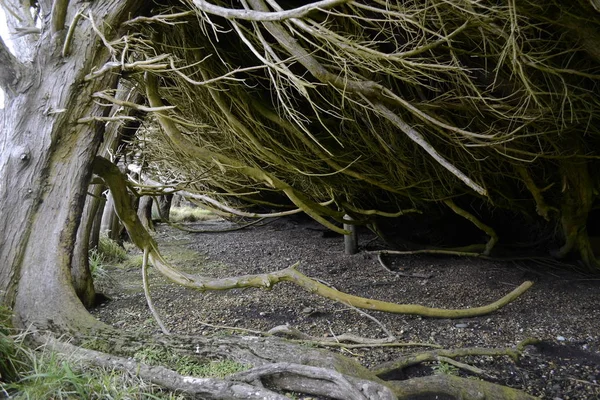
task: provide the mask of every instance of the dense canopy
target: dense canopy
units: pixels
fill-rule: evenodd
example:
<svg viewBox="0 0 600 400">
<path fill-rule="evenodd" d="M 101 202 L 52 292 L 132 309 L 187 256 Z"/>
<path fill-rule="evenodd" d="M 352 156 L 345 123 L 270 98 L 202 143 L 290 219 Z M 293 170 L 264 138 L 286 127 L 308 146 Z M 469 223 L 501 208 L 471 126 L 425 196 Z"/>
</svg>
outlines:
<svg viewBox="0 0 600 400">
<path fill-rule="evenodd" d="M 209 193 L 228 203 L 294 204 L 330 228 L 341 230 L 330 222 L 349 214 L 362 223 L 375 223 L 375 215 L 398 216 L 409 210 L 423 212 L 420 223 L 454 211 L 474 223 L 492 238 L 483 251 L 490 253 L 495 241 L 494 225 L 499 229 L 501 242 L 515 237 L 533 242 L 542 237 L 547 245 L 561 247 L 558 257 L 577 249 L 589 267 L 596 265 L 584 229 L 596 198 L 598 145 L 598 89 L 599 67 L 597 10 L 589 2 L 527 1 L 322 1 L 313 3 L 249 0 L 238 2 L 191 2 L 186 6 L 159 6 L 152 17 L 133 19 L 129 24 L 136 32 L 112 44 L 116 66 L 130 70 L 154 111 L 139 139 L 148 171 L 161 180 L 192 192 Z M 325 207 L 318 204 L 333 199 L 335 204 Z"/>
</svg>

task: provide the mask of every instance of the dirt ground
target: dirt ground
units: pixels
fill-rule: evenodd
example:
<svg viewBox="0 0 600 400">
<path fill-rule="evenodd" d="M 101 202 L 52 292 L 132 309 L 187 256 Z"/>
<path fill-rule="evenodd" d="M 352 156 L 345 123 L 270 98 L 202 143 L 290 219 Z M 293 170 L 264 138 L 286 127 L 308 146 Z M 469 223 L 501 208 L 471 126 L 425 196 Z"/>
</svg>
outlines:
<svg viewBox="0 0 600 400">
<path fill-rule="evenodd" d="M 466 308 L 487 304 L 505 295 L 526 280 L 534 280 L 534 286 L 521 297 L 501 310 L 487 316 L 464 319 L 434 319 L 376 312 L 369 312 L 400 341 L 437 344 L 447 348 L 472 347 L 513 347 L 522 340 L 531 337 L 543 340 L 539 345 L 527 347 L 524 355 L 517 364 L 508 358 L 473 357 L 460 360 L 485 370 L 484 379 L 517 388 L 545 399 L 600 399 L 600 277 L 589 277 L 563 272 L 532 261 L 505 262 L 455 257 L 417 256 L 387 256 L 383 259 L 392 271 L 429 276 L 424 278 L 398 276 L 384 269 L 372 251 L 386 247 L 368 231 L 360 234 L 360 253 L 346 256 L 343 251 L 343 236 L 331 236 L 315 222 L 296 218 L 275 220 L 267 224 L 225 233 L 186 233 L 160 224 L 155 235 L 164 256 L 184 270 L 191 273 L 220 277 L 270 272 L 301 262 L 298 270 L 339 290 L 361 296 L 398 303 L 409 303 L 442 308 Z M 151 290 L 155 304 L 167 327 L 176 334 L 207 335 L 224 331 L 207 325 L 222 325 L 264 331 L 285 324 L 317 337 L 333 337 L 346 333 L 372 338 L 386 337 L 383 330 L 374 320 L 344 305 L 319 297 L 289 283 L 278 284 L 271 291 L 248 289 L 202 293 L 179 287 L 150 272 Z M 109 268 L 109 277 L 100 281 L 100 287 L 112 300 L 93 310 L 98 318 L 119 328 L 134 331 L 159 331 L 147 307 L 143 293 L 139 265 L 126 268 Z M 361 348 L 349 350 L 331 349 L 356 358 L 368 368 L 393 359 L 403 352 L 424 350 L 418 347 L 403 348 Z M 233 227 L 228 221 L 217 220 L 187 224 L 189 228 L 218 230 Z M 441 372 L 436 362 L 423 366 L 409 368 L 403 378 Z M 461 370 L 459 375 L 470 375 Z"/>
</svg>

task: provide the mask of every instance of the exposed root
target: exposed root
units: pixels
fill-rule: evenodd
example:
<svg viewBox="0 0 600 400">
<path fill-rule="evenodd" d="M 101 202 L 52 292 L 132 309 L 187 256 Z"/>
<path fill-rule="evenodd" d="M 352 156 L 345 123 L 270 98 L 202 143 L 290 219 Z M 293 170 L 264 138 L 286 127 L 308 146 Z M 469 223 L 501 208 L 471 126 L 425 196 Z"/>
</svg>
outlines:
<svg viewBox="0 0 600 400">
<path fill-rule="evenodd" d="M 397 371 L 402 370 L 410 366 L 431 361 L 443 361 L 439 357 L 454 359 L 454 358 L 470 356 L 508 356 L 516 362 L 525 346 L 535 343 L 535 339 L 528 339 L 518 344 L 516 348 L 504 348 L 496 349 L 475 347 L 471 348 L 451 349 L 452 350 L 442 349 L 418 353 L 406 356 L 394 361 L 384 363 L 374 368 L 373 371 L 376 375 L 381 377 Z"/>
<path fill-rule="evenodd" d="M 336 371 L 310 366 L 288 363 L 278 363 L 258 367 L 251 370 L 238 373 L 231 377 L 236 380 L 240 380 L 248 383 L 263 379 L 268 376 L 275 376 L 274 383 L 286 390 L 298 391 L 343 400 L 367 400 L 372 399 L 393 400 L 397 398 L 390 389 L 379 383 L 344 375 Z"/>
<path fill-rule="evenodd" d="M 85 349 L 63 342 L 52 340 L 48 343 L 49 348 L 64 354 L 68 354 L 73 359 L 81 363 L 126 371 L 143 379 L 157 384 L 174 391 L 179 391 L 189 394 L 197 395 L 207 399 L 235 399 L 286 400 L 286 397 L 273 391 L 243 382 L 212 378 L 199 378 L 187 376 L 183 376 L 172 370 L 161 366 L 151 366 L 135 361 L 130 358 L 119 357 L 92 350 Z"/>
<path fill-rule="evenodd" d="M 518 390 L 504 386 L 480 380 L 461 378 L 461 377 L 444 374 L 440 374 L 430 376 L 410 379 L 405 381 L 393 381 L 387 382 L 389 386 L 393 388 L 399 399 L 451 398 L 454 399 L 467 399 L 504 400 L 508 399 L 515 400 L 534 400 L 538 398 Z"/>
<path fill-rule="evenodd" d="M 121 370 L 168 389 L 208 399 L 253 399 L 282 400 L 288 398 L 278 393 L 282 391 L 292 391 L 303 394 L 343 400 L 349 399 L 372 400 L 401 400 L 446 395 L 467 400 L 484 399 L 535 399 L 525 393 L 518 390 L 480 380 L 465 379 L 444 374 L 398 381 L 384 381 L 352 360 L 342 356 L 272 339 L 261 339 L 253 337 L 221 338 L 164 337 L 164 346 L 172 346 L 174 351 L 187 347 L 196 342 L 196 354 L 221 354 L 236 359 L 250 354 L 255 366 L 246 371 L 235 373 L 222 378 L 184 376 L 164 366 L 149 366 L 130 357 L 109 355 L 103 352 L 83 348 L 49 337 L 36 335 L 49 349 L 67 355 L 72 360 L 82 365 L 92 365 Z M 460 349 L 456 350 L 438 350 L 422 354 L 434 353 L 439 355 L 445 352 L 453 356 L 470 354 L 503 355 L 507 353 L 506 349 Z M 114 341 L 132 340 L 113 336 L 109 339 Z M 468 372 L 478 373 L 478 369 L 467 367 Z M 137 346 L 148 346 L 140 341 Z M 447 362 L 443 355 L 438 357 Z"/>
<path fill-rule="evenodd" d="M 341 347 L 351 349 L 357 348 L 378 347 L 425 347 L 440 348 L 441 346 L 433 344 L 410 342 L 397 342 L 395 337 L 388 337 L 379 339 L 367 338 L 351 334 L 343 334 L 330 338 L 321 338 L 309 335 L 287 325 L 280 325 L 269 330 L 267 333 L 271 335 L 283 336 L 289 338 L 296 339 L 306 344 L 329 347 Z"/>
</svg>

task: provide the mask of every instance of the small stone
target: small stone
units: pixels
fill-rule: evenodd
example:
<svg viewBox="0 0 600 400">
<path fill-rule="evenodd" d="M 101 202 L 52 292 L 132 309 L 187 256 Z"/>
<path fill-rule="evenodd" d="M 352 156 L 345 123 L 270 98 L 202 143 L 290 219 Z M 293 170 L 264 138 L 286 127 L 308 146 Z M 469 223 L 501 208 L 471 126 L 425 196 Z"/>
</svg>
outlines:
<svg viewBox="0 0 600 400">
<path fill-rule="evenodd" d="M 259 315 L 261 316 L 265 316 L 268 314 L 265 312 L 259 312 Z"/>
<path fill-rule="evenodd" d="M 305 307 L 302 311 L 302 313 L 306 314 L 310 314 L 314 312 L 315 310 L 313 308 L 309 307 Z"/>
<path fill-rule="evenodd" d="M 458 328 L 467 328 L 468 326 L 468 324 L 464 323 L 459 323 L 461 324 L 456 324 L 455 327 Z"/>
<path fill-rule="evenodd" d="M 558 336 L 555 338 L 559 341 L 564 341 L 566 340 L 565 337 L 561 336 Z"/>
</svg>

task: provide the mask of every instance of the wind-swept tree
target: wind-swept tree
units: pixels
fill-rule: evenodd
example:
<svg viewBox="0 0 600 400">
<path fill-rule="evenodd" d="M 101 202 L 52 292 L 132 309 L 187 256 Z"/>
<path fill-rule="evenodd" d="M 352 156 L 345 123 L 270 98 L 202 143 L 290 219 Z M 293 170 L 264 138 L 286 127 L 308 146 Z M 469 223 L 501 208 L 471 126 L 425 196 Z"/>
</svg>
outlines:
<svg viewBox="0 0 600 400">
<path fill-rule="evenodd" d="M 559 22 L 582 43 L 573 56 L 582 72 L 568 65 L 536 64 L 524 56 L 524 33 L 514 32 L 521 19 L 513 2 L 495 9 L 469 0 L 459 7 L 440 2 L 401 11 L 382 2 L 323 0 L 294 8 L 294 0 L 282 7 L 273 1 L 221 2 L 219 6 L 205 1 L 146 2 L 141 0 L 72 1 L 66 0 L 3 1 L 12 31 L 17 34 L 15 56 L 0 39 L 0 85 L 6 94 L 0 137 L 0 304 L 10 306 L 19 325 L 34 327 L 36 340 L 46 340 L 59 351 L 76 353 L 84 361 L 128 369 L 163 385 L 212 398 L 284 398 L 259 384 L 266 375 L 276 387 L 346 399 L 391 399 L 434 390 L 444 393 L 497 391 L 487 383 L 443 376 L 403 383 L 383 383 L 374 373 L 343 357 L 287 344 L 277 340 L 195 339 L 170 338 L 162 341 L 189 345 L 192 354 L 200 342 L 208 355 L 226 352 L 257 367 L 226 380 L 186 378 L 163 368 L 152 368 L 57 341 L 48 332 L 113 339 L 117 332 L 94 319 L 84 307 L 94 300 L 89 275 L 85 273 L 86 244 L 76 242 L 93 172 L 111 189 L 118 214 L 134 242 L 145 251 L 145 259 L 175 282 L 200 290 L 244 286 L 267 287 L 285 279 L 332 298 L 368 308 L 390 306 L 340 294 L 303 276 L 292 267 L 279 273 L 243 277 L 233 280 L 212 280 L 182 274 L 165 263 L 131 207 L 124 178 L 116 166 L 98 155 L 104 139 L 107 148 L 114 146 L 115 129 L 144 117 L 148 136 L 158 135 L 155 166 L 172 162 L 175 171 L 197 166 L 197 170 L 182 174 L 182 181 L 208 170 L 223 173 L 208 186 L 226 193 L 258 188 L 273 191 L 330 228 L 345 232 L 332 222 L 348 212 L 354 216 L 399 215 L 398 209 L 372 211 L 358 193 L 375 190 L 395 206 L 438 201 L 471 221 L 491 236 L 484 251 L 487 255 L 496 241 L 494 231 L 449 200 L 456 195 L 489 196 L 486 174 L 499 164 L 511 182 L 498 185 L 509 206 L 514 199 L 511 189 L 522 184 L 531 194 L 541 216 L 555 210 L 546 206 L 540 187 L 521 166 L 529 158 L 546 157 L 558 166 L 551 178 L 564 181 L 566 195 L 558 198 L 565 236 L 564 254 L 576 247 L 595 266 L 583 227 L 594 198 L 587 163 L 585 141 L 566 136 L 565 158 L 553 141 L 539 140 L 533 132 L 557 97 L 540 90 L 541 82 L 565 82 L 559 94 L 574 90 L 578 96 L 563 99 L 577 119 L 591 89 L 576 90 L 575 81 L 588 84 L 598 77 L 581 55 L 589 52 L 589 39 L 570 15 Z M 454 317 L 492 312 L 525 291 L 529 283 L 499 302 L 469 311 L 392 307 L 395 311 Z M 488 44 L 499 67 L 493 73 L 475 76 L 485 68 Z M 534 82 L 521 70 L 527 60 L 545 73 Z M 503 163 L 479 164 L 479 157 L 501 152 Z M 556 38 L 536 25 L 530 30 L 549 43 Z M 489 40 L 498 36 L 512 46 L 505 52 Z M 129 346 L 142 346 L 153 338 L 132 337 Z M 505 17 L 510 18 L 509 35 L 496 25 Z M 524 142 L 524 150 L 506 148 L 512 142 Z M 530 149 L 540 143 L 546 146 L 544 155 Z M 447 22 L 436 8 L 452 10 Z M 485 31 L 483 43 L 468 39 Z M 339 210 L 322 198 L 332 194 Z M 344 148 L 345 134 L 357 142 Z M 330 185 L 325 176 L 342 177 Z M 464 21 L 450 18 L 463 11 Z M 434 132 L 433 139 L 425 139 L 425 130 Z M 538 178 L 547 171 L 540 165 Z M 366 147 L 367 155 L 355 151 Z"/>
</svg>

